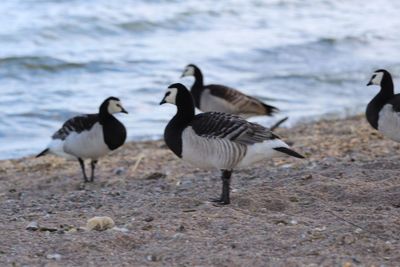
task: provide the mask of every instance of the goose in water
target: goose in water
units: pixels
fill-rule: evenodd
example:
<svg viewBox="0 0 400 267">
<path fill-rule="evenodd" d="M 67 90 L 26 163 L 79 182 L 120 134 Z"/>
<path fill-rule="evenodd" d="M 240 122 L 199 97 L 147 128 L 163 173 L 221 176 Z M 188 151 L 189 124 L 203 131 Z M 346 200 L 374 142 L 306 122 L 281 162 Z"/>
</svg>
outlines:
<svg viewBox="0 0 400 267">
<path fill-rule="evenodd" d="M 115 113 L 128 113 L 123 107 L 120 100 L 115 97 L 109 97 L 99 106 L 99 113 L 83 115 L 74 117 L 66 121 L 60 129 L 53 134 L 51 141 L 47 148 L 37 155 L 36 158 L 48 154 L 52 154 L 64 157 L 70 159 L 77 159 L 80 164 L 85 182 L 93 182 L 94 178 L 94 170 L 99 158 L 104 156 L 111 151 L 116 149 L 123 145 L 126 139 L 127 133 L 124 125 L 112 115 Z M 91 175 L 89 180 L 85 171 L 84 159 L 91 159 Z"/>
<path fill-rule="evenodd" d="M 181 159 L 197 167 L 207 169 L 218 169 L 222 171 L 222 196 L 214 201 L 224 204 L 230 204 L 230 180 L 233 169 L 237 167 L 244 167 L 280 154 L 285 154 L 299 158 L 303 158 L 303 156 L 294 151 L 276 135 L 266 128 L 258 124 L 249 122 L 238 116 L 230 114 L 218 112 L 208 112 L 195 115 L 195 108 L 191 94 L 184 85 L 177 83 L 169 86 L 160 104 L 169 103 L 177 106 L 177 113 L 169 122 L 164 131 L 164 139 L 168 147 Z"/>
<path fill-rule="evenodd" d="M 213 111 L 239 115 L 244 118 L 255 116 L 265 115 L 270 116 L 278 110 L 276 107 L 266 104 L 259 100 L 243 93 L 235 89 L 222 85 L 215 84 L 205 85 L 203 83 L 203 76 L 201 71 L 195 64 L 189 64 L 184 70 L 181 77 L 190 76 L 195 76 L 195 81 L 190 90 L 193 96 L 195 105 L 197 108 L 204 112 L 209 112 Z"/>
</svg>

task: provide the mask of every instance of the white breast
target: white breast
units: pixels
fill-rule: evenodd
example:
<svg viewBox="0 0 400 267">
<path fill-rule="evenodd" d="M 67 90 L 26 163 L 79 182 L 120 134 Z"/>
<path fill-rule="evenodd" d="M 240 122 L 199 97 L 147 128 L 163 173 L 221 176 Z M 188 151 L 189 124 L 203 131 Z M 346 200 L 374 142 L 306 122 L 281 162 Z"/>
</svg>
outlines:
<svg viewBox="0 0 400 267">
<path fill-rule="evenodd" d="M 182 159 L 199 168 L 208 169 L 232 169 L 238 165 L 245 155 L 246 151 L 246 146 L 235 143 L 227 139 L 213 138 L 209 138 L 198 136 L 191 127 L 187 127 L 182 134 Z"/>
<path fill-rule="evenodd" d="M 103 133 L 102 127 L 99 123 L 95 123 L 92 128 L 88 131 L 84 131 L 80 133 L 72 132 L 65 140 L 63 148 L 66 153 L 85 159 L 85 158 L 96 159 L 105 155 L 110 152 L 110 150 L 105 143 Z"/>
<path fill-rule="evenodd" d="M 390 104 L 386 104 L 379 113 L 378 125 L 378 129 L 382 134 L 391 139 L 395 141 L 400 142 L 400 115 L 399 113 L 394 111 L 393 108 L 394 107 Z"/>
</svg>

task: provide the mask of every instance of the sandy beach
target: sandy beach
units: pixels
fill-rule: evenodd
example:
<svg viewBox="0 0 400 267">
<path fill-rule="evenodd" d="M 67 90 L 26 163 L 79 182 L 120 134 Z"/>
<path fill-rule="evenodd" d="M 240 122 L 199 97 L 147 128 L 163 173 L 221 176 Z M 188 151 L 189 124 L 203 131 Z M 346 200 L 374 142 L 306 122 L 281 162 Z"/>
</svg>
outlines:
<svg viewBox="0 0 400 267">
<path fill-rule="evenodd" d="M 79 163 L 49 156 L 36 159 L 32 157 L 0 161 L 0 266 L 306 266 L 397 266 L 400 261 L 400 152 L 400 145 L 383 137 L 369 126 L 362 115 L 346 119 L 323 120 L 276 131 L 285 141 L 291 142 L 296 150 L 307 156 L 305 160 L 285 157 L 263 162 L 253 167 L 234 171 L 232 182 L 231 204 L 220 208 L 208 200 L 218 195 L 221 187 L 219 171 L 202 171 L 184 164 L 167 149 L 162 141 L 132 142 L 101 160 L 94 183 L 83 185 Z M 118 228 L 103 231 L 87 231 L 83 229 L 88 219 L 95 216 L 110 216 Z M 25 229 L 31 222 L 37 222 L 41 228 L 35 231 Z"/>
</svg>

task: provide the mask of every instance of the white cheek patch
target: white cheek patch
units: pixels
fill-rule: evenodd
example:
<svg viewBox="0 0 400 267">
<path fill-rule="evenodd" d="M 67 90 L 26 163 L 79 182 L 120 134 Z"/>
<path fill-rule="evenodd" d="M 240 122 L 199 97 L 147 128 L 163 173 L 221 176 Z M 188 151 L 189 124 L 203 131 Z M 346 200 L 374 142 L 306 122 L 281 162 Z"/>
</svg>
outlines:
<svg viewBox="0 0 400 267">
<path fill-rule="evenodd" d="M 169 95 L 165 97 L 165 100 L 167 103 L 176 104 L 176 98 L 177 92 L 177 88 L 171 88 L 166 92 L 168 93 L 169 91 Z"/>
<path fill-rule="evenodd" d="M 383 73 L 382 72 L 381 72 L 374 73 L 375 77 L 373 78 L 371 82 L 375 85 L 380 85 L 383 77 Z"/>
<path fill-rule="evenodd" d="M 118 105 L 122 106 L 120 102 L 118 101 L 113 100 L 109 102 L 108 109 L 109 114 L 112 114 L 117 113 L 122 111 L 120 107 Z"/>
<path fill-rule="evenodd" d="M 183 76 L 194 76 L 194 68 L 190 66 L 186 68 L 183 74 Z"/>
</svg>

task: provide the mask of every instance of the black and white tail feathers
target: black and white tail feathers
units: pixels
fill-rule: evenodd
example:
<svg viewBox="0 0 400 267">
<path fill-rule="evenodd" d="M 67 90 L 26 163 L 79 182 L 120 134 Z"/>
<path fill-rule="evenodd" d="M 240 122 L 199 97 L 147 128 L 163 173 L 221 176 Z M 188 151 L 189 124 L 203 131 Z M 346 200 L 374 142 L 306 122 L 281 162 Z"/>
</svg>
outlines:
<svg viewBox="0 0 400 267">
<path fill-rule="evenodd" d="M 304 156 L 289 148 L 285 147 L 278 147 L 276 148 L 272 148 L 275 150 L 282 153 L 298 158 L 305 158 Z"/>
<path fill-rule="evenodd" d="M 263 107 L 264 107 L 265 111 L 265 114 L 269 116 L 270 116 L 274 114 L 279 111 L 279 109 L 275 107 L 261 102 Z"/>
</svg>

